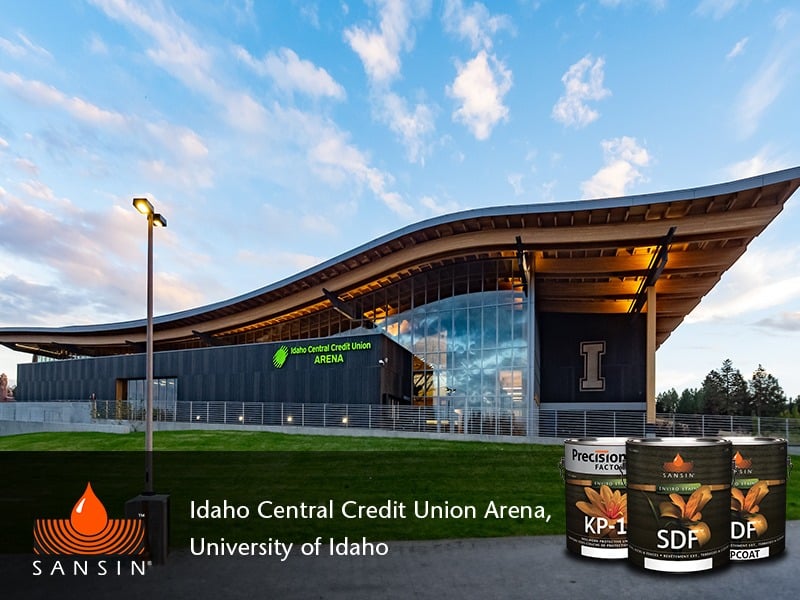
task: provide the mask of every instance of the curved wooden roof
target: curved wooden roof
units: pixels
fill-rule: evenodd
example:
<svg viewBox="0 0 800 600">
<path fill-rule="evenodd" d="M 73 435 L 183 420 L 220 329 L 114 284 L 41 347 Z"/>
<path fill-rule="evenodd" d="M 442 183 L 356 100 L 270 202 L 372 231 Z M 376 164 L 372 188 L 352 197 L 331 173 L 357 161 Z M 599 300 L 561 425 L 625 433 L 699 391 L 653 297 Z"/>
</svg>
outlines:
<svg viewBox="0 0 800 600">
<path fill-rule="evenodd" d="M 488 256 L 516 256 L 518 235 L 534 276 L 531 286 L 540 312 L 628 313 L 638 295 L 656 252 L 673 226 L 674 234 L 666 247 L 667 263 L 657 282 L 657 342 L 662 343 L 719 280 L 722 274 L 744 253 L 749 243 L 773 220 L 800 185 L 800 166 L 790 169 L 722 184 L 669 192 L 606 199 L 483 208 L 433 218 L 391 233 L 286 279 L 232 299 L 154 318 L 155 350 L 168 347 L 172 343 L 213 339 L 271 320 L 288 320 L 315 310 L 331 308 L 323 287 L 346 299 L 358 296 L 361 289 L 374 289 L 411 275 L 417 267 Z M 118 354 L 144 350 L 145 319 L 127 322 L 50 328 L 0 328 L 0 343 L 15 350 L 54 356 Z"/>
</svg>

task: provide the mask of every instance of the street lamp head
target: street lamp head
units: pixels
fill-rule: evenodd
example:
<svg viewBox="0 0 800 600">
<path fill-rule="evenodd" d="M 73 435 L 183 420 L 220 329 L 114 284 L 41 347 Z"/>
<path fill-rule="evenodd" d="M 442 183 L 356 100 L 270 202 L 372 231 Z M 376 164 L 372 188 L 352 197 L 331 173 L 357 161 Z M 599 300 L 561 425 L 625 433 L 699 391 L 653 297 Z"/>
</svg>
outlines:
<svg viewBox="0 0 800 600">
<path fill-rule="evenodd" d="M 133 198 L 133 205 L 141 214 L 146 215 L 154 214 L 154 210 L 153 206 L 147 198 Z"/>
<path fill-rule="evenodd" d="M 153 223 L 155 226 L 167 228 L 167 221 L 165 217 L 161 214 L 157 213 L 153 215 Z"/>
</svg>

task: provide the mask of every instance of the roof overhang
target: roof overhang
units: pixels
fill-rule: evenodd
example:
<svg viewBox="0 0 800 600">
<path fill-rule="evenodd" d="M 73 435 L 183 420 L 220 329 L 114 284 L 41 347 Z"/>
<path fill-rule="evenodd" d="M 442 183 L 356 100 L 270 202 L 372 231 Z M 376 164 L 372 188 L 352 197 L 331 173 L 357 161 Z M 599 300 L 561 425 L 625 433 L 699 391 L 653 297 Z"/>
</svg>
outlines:
<svg viewBox="0 0 800 600">
<path fill-rule="evenodd" d="M 666 259 L 654 283 L 657 295 L 657 342 L 662 343 L 720 279 L 721 275 L 743 254 L 751 241 L 780 213 L 784 205 L 800 185 L 800 166 L 790 169 L 722 184 L 669 192 L 595 200 L 482 208 L 433 218 L 391 233 L 286 279 L 235 298 L 201 307 L 154 318 L 155 349 L 174 343 L 216 338 L 272 320 L 287 320 L 333 306 L 326 290 L 341 298 L 354 298 L 367 289 L 375 289 L 413 272 L 417 266 L 503 255 L 516 260 L 522 250 L 531 270 L 530 285 L 540 312 L 618 313 L 631 311 L 656 254 L 664 251 Z M 78 354 L 94 355 L 130 353 L 145 340 L 145 319 L 130 322 L 50 328 L 0 328 L 0 343 L 15 350 L 57 357 Z M 674 233 L 664 248 L 665 237 L 674 226 Z"/>
</svg>

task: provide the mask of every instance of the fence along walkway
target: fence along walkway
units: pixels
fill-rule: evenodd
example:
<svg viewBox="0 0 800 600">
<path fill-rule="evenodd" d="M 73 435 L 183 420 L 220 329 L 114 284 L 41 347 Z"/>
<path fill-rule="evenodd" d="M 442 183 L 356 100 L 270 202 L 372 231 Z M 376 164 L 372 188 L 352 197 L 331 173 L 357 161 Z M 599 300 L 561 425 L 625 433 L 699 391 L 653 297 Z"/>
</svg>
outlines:
<svg viewBox="0 0 800 600">
<path fill-rule="evenodd" d="M 528 436 L 549 437 L 644 436 L 648 435 L 701 437 L 708 436 L 743 435 L 786 438 L 791 443 L 800 443 L 800 419 L 659 413 L 655 425 L 648 425 L 642 412 L 592 410 L 582 411 L 539 410 L 532 419 L 515 409 L 480 409 L 464 407 L 394 406 L 367 404 L 309 404 L 250 402 L 215 402 L 173 402 L 168 405 L 156 404 L 154 408 L 154 421 L 195 423 L 199 426 L 210 424 L 252 425 L 294 427 L 353 428 L 381 429 L 399 431 L 434 432 L 476 435 Z M 140 404 L 125 401 L 97 400 L 93 410 L 94 419 L 144 420 L 144 411 Z"/>
</svg>

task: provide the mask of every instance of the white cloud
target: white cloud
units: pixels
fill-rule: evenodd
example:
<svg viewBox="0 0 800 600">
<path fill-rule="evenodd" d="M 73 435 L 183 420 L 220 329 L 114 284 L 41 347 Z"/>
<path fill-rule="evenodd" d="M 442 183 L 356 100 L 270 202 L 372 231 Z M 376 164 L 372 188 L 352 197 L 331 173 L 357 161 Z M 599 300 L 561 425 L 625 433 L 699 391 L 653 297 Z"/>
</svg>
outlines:
<svg viewBox="0 0 800 600">
<path fill-rule="evenodd" d="M 407 215 L 413 212 L 400 196 L 389 189 L 394 180 L 391 175 L 371 166 L 366 156 L 348 141 L 348 135 L 322 116 L 275 104 L 268 109 L 246 91 L 225 85 L 227 75 L 213 60 L 221 54 L 214 46 L 201 46 L 194 38 L 189 27 L 176 15 L 160 4 L 143 7 L 126 0 L 90 0 L 111 18 L 136 28 L 153 40 L 155 46 L 146 52 L 152 61 L 188 88 L 223 108 L 222 117 L 236 129 L 238 134 L 248 136 L 247 143 L 236 140 L 237 146 L 249 148 L 268 148 L 272 154 L 278 148 L 289 158 L 300 154 L 306 161 L 301 167 L 311 171 L 327 184 L 341 187 L 349 182 L 357 188 L 365 186 L 395 213 Z M 421 1 L 410 3 L 399 0 L 383 0 L 381 32 L 378 36 L 391 41 L 390 46 L 398 50 L 413 39 L 407 26 L 413 10 L 427 4 Z M 304 74 L 321 74 L 311 66 L 284 54 L 284 67 L 292 63 Z"/>
<path fill-rule="evenodd" d="M 726 176 L 731 179 L 740 179 L 775 171 L 790 167 L 792 162 L 783 157 L 774 156 L 770 147 L 768 146 L 763 148 L 755 155 L 749 158 L 735 163 L 726 168 Z"/>
<path fill-rule="evenodd" d="M 634 4 L 640 0 L 600 0 L 600 4 L 606 7 L 614 9 L 624 4 Z M 667 4 L 667 0 L 648 0 L 648 3 L 656 10 L 661 10 L 665 8 Z M 585 4 L 580 6 L 585 8 Z"/>
<path fill-rule="evenodd" d="M 242 250 L 237 253 L 236 258 L 243 262 L 256 264 L 260 270 L 269 267 L 273 271 L 282 275 L 294 275 L 322 262 L 323 259 L 315 256 L 302 253 L 278 252 L 271 252 L 267 254 L 253 252 L 248 250 Z"/>
<path fill-rule="evenodd" d="M 551 202 L 555 201 L 555 195 L 554 191 L 558 184 L 557 180 L 551 180 L 540 185 L 540 191 L 541 201 L 547 202 Z"/>
<path fill-rule="evenodd" d="M 750 249 L 738 260 L 724 276 L 712 295 L 704 300 L 687 318 L 687 322 L 695 323 L 717 319 L 733 318 L 787 304 L 800 298 L 800 276 L 796 275 L 796 266 L 800 253 L 800 247 L 772 250 Z"/>
<path fill-rule="evenodd" d="M 434 196 L 426 195 L 420 199 L 420 203 L 427 211 L 430 215 L 438 215 L 452 213 L 457 211 L 461 208 L 456 201 L 442 201 Z"/>
<path fill-rule="evenodd" d="M 400 76 L 401 66 L 400 54 L 413 48 L 415 35 L 412 22 L 427 15 L 430 9 L 429 0 L 410 2 L 400 0 L 382 0 L 378 3 L 380 16 L 380 23 L 377 29 L 367 30 L 360 27 L 353 27 L 345 31 L 345 39 L 361 59 L 371 87 L 371 100 L 375 117 L 387 125 L 399 138 L 406 150 L 409 162 L 423 164 L 430 145 L 429 139 L 435 128 L 433 108 L 424 103 L 417 103 L 413 110 L 408 107 L 408 101 L 390 90 L 391 83 Z"/>
<path fill-rule="evenodd" d="M 462 0 L 447 0 L 444 10 L 443 19 L 445 30 L 469 41 L 473 50 L 491 50 L 493 43 L 493 36 L 499 31 L 504 29 L 513 31 L 513 26 L 510 18 L 505 15 L 492 15 L 483 3 L 475 2 L 469 7 L 465 8 Z"/>
<path fill-rule="evenodd" d="M 703 16 L 710 16 L 713 18 L 718 20 L 722 18 L 739 5 L 746 5 L 750 0 L 702 0 L 696 8 L 696 12 Z"/>
<path fill-rule="evenodd" d="M 16 35 L 21 44 L 12 41 L 4 37 L 0 37 L 0 49 L 13 58 L 19 59 L 27 57 L 32 55 L 39 58 L 52 59 L 51 53 L 44 48 L 33 43 L 26 35 L 21 32 L 17 32 Z"/>
<path fill-rule="evenodd" d="M 507 176 L 507 181 L 512 187 L 514 191 L 515 196 L 519 196 L 525 193 L 522 183 L 524 175 L 517 173 L 512 173 Z"/>
<path fill-rule="evenodd" d="M 67 199 L 57 197 L 54 191 L 44 183 L 37 180 L 28 180 L 19 183 L 19 189 L 29 198 L 41 200 L 48 203 L 55 204 L 59 204 L 63 207 L 71 208 L 71 203 Z"/>
<path fill-rule="evenodd" d="M 561 79 L 565 87 L 565 92 L 553 107 L 551 115 L 553 119 L 567 126 L 583 127 L 594 121 L 599 117 L 599 113 L 587 105 L 586 101 L 596 101 L 601 100 L 611 94 L 609 90 L 603 87 L 604 71 L 604 58 L 593 59 L 592 54 L 588 54 L 577 62 L 569 67 Z"/>
<path fill-rule="evenodd" d="M 352 49 L 360 58 L 368 77 L 373 85 L 386 85 L 398 77 L 401 69 L 400 53 L 413 47 L 414 33 L 410 23 L 416 16 L 427 14 L 429 7 L 429 0 L 417 0 L 413 2 L 405 0 L 379 0 L 380 23 L 378 29 L 366 30 L 357 26 L 345 30 L 344 35 L 345 39 Z"/>
<path fill-rule="evenodd" d="M 103 39 L 96 33 L 91 35 L 90 39 L 88 41 L 87 46 L 90 52 L 94 54 L 101 55 L 107 55 L 109 51 L 107 46 Z"/>
<path fill-rule="evenodd" d="M 153 146 L 158 148 L 159 159 L 145 159 L 144 163 L 149 164 L 148 171 L 162 179 L 166 178 L 158 174 L 168 171 L 174 174 L 184 172 L 177 179 L 185 185 L 196 184 L 205 187 L 209 184 L 212 171 L 208 164 L 209 152 L 205 143 L 199 135 L 190 129 L 165 122 L 147 122 L 135 117 L 108 110 L 78 97 L 71 97 L 54 87 L 38 81 L 22 79 L 19 75 L 0 71 L 0 86 L 5 87 L 24 100 L 36 105 L 58 108 L 82 123 L 96 128 L 100 131 L 123 137 L 129 142 L 140 139 L 143 148 Z M 23 159 L 17 159 L 17 166 L 36 175 L 35 165 L 25 163 Z M 175 164 L 170 164 L 164 161 L 165 150 L 169 151 Z M 144 148 L 143 153 L 149 155 L 149 151 Z M 190 171 L 196 171 L 194 176 Z"/>
<path fill-rule="evenodd" d="M 778 11 L 773 21 L 773 25 L 777 31 L 782 31 L 792 19 L 794 15 L 789 9 L 784 8 Z"/>
<path fill-rule="evenodd" d="M 199 135 L 193 131 L 187 128 L 172 125 L 163 121 L 158 123 L 146 123 L 144 126 L 148 134 L 162 146 L 171 149 L 174 154 L 190 160 L 198 160 L 207 159 L 209 152 L 207 146 Z"/>
<path fill-rule="evenodd" d="M 165 183 L 170 185 L 187 188 L 211 188 L 214 182 L 213 170 L 209 167 L 200 167 L 193 165 L 179 165 L 171 164 L 161 160 L 154 159 L 140 161 L 139 166 L 148 179 Z"/>
<path fill-rule="evenodd" d="M 0 293 L 0 303 L 12 302 L 20 294 L 28 294 L 24 314 L 14 314 L 12 324 L 45 322 L 50 325 L 92 322 L 127 316 L 140 310 L 143 281 L 139 279 L 139 267 L 144 264 L 141 219 L 128 205 L 124 208 L 117 204 L 97 211 L 85 210 L 74 205 L 67 199 L 58 198 L 59 205 L 53 210 L 50 200 L 51 191 L 41 186 L 21 186 L 24 197 L 5 195 L 0 206 L 0 217 L 3 223 L 3 234 L 0 238 L 0 255 L 12 256 L 17 279 L 6 277 Z M 181 280 L 159 269 L 156 273 L 158 312 L 182 309 L 196 304 L 202 300 L 201 287 L 191 281 Z M 160 244 L 170 243 L 169 229 L 159 233 Z M 12 318 L 4 310 L 0 318 L 5 322 Z M 11 294 L 5 284 L 11 285 L 17 291 Z"/>
<path fill-rule="evenodd" d="M 1 137 L 0 138 L 0 149 L 5 149 L 9 147 L 9 145 L 7 141 Z"/>
<path fill-rule="evenodd" d="M 502 62 L 493 57 L 489 57 L 485 50 L 481 50 L 476 57 L 465 64 L 457 67 L 458 73 L 452 85 L 447 88 L 447 94 L 459 101 L 460 105 L 453 113 L 453 120 L 464 124 L 478 140 L 484 140 L 488 138 L 497 122 L 508 120 L 508 109 L 503 103 L 504 97 L 512 85 L 512 75 Z"/>
<path fill-rule="evenodd" d="M 601 145 L 603 149 L 605 165 L 588 180 L 581 184 L 583 198 L 614 197 L 625 195 L 631 186 L 646 179 L 638 168 L 648 166 L 652 159 L 646 149 L 638 145 L 635 138 L 625 136 L 602 141 Z"/>
<path fill-rule="evenodd" d="M 34 162 L 29 159 L 19 157 L 13 160 L 15 166 L 20 170 L 25 172 L 31 175 L 38 175 L 39 171 L 38 166 Z"/>
<path fill-rule="evenodd" d="M 750 38 L 746 36 L 738 41 L 728 53 L 726 56 L 726 60 L 730 60 L 740 55 L 744 52 L 746 46 Z"/>
<path fill-rule="evenodd" d="M 80 121 L 100 127 L 123 128 L 127 123 L 127 119 L 122 115 L 116 112 L 103 109 L 78 97 L 70 97 L 54 87 L 35 80 L 27 80 L 14 73 L 0 71 L 0 84 L 7 89 L 21 98 L 40 105 L 56 106 L 67 112 Z"/>
<path fill-rule="evenodd" d="M 783 312 L 776 316 L 768 317 L 761 320 L 756 323 L 757 326 L 772 330 L 778 333 L 795 332 L 800 332 L 800 311 L 796 312 Z"/>
<path fill-rule="evenodd" d="M 300 222 L 304 230 L 318 234 L 322 234 L 328 236 L 334 236 L 338 234 L 337 228 L 334 222 L 330 219 L 320 214 L 306 214 L 300 217 Z M 320 262 L 317 258 L 315 262 Z M 306 266 L 311 266 L 307 264 Z"/>
<path fill-rule="evenodd" d="M 413 218 L 414 210 L 405 202 L 400 195 L 387 189 L 393 182 L 391 176 L 369 165 L 369 161 L 360 150 L 349 144 L 342 133 L 332 129 L 319 132 L 318 142 L 309 148 L 308 155 L 311 166 L 319 176 L 333 185 L 340 186 L 351 178 L 361 185 L 365 185 L 393 212 L 405 218 Z"/>
<path fill-rule="evenodd" d="M 431 107 L 423 103 L 416 104 L 412 112 L 405 99 L 392 92 L 381 93 L 377 102 L 381 104 L 377 109 L 383 122 L 387 123 L 391 130 L 398 135 L 406 149 L 408 160 L 412 163 L 418 163 L 423 164 L 429 149 L 429 140 L 435 129 L 434 115 Z"/>
<path fill-rule="evenodd" d="M 299 10 L 302 17 L 315 28 L 318 29 L 320 28 L 319 12 L 319 6 L 315 3 L 309 3 L 300 6 Z"/>
<path fill-rule="evenodd" d="M 16 59 L 22 58 L 27 54 L 26 50 L 23 46 L 19 45 L 4 37 L 0 36 L 0 49 L 6 54 Z"/>
<path fill-rule="evenodd" d="M 131 25 L 155 41 L 155 46 L 147 51 L 147 56 L 158 66 L 191 89 L 201 93 L 223 108 L 223 115 L 231 125 L 241 131 L 256 133 L 266 131 L 268 123 L 268 113 L 262 106 L 245 92 L 225 88 L 221 82 L 223 78 L 215 73 L 212 53 L 195 42 L 184 23 L 175 15 L 160 4 L 150 6 L 154 13 L 147 12 L 146 8 L 126 0 L 89 0 L 111 18 Z"/>
<path fill-rule="evenodd" d="M 788 80 L 792 75 L 792 71 L 789 67 L 790 52 L 780 51 L 767 62 L 759 68 L 758 73 L 741 91 L 735 105 L 736 121 L 739 125 L 740 134 L 744 137 L 748 137 L 756 131 L 763 115 L 781 94 Z"/>
<path fill-rule="evenodd" d="M 237 24 L 242 25 L 256 25 L 256 18 L 254 8 L 254 0 L 243 0 L 240 2 L 233 0 L 229 0 L 225 3 L 233 12 Z"/>
<path fill-rule="evenodd" d="M 310 61 L 302 59 L 292 50 L 288 48 L 282 48 L 275 52 L 270 52 L 261 60 L 257 60 L 253 57 L 243 48 L 237 47 L 235 51 L 237 58 L 253 69 L 257 73 L 263 76 L 269 76 L 275 83 L 278 88 L 290 93 L 299 92 L 315 97 L 328 97 L 341 100 L 346 96 L 344 88 L 322 67 L 318 67 Z"/>
</svg>

